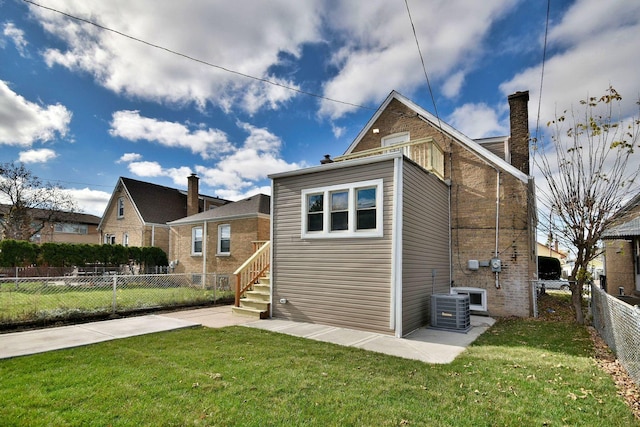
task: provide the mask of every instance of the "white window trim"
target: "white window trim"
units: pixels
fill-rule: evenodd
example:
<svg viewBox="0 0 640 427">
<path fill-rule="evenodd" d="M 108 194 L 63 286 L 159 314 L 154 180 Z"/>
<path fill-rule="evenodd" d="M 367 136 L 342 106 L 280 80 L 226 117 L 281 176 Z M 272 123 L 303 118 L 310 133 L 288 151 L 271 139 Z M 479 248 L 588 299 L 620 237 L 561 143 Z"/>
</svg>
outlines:
<svg viewBox="0 0 640 427">
<path fill-rule="evenodd" d="M 410 132 L 399 132 L 386 136 L 381 139 L 381 143 L 382 147 L 387 147 L 411 141 L 410 140 Z"/>
<path fill-rule="evenodd" d="M 201 226 L 194 226 L 196 227 L 192 227 L 191 246 L 191 255 L 194 256 L 202 256 L 203 254 L 202 248 L 204 247 L 204 234 L 203 227 Z M 195 252 L 194 250 L 195 244 L 195 238 L 196 230 L 200 229 L 201 235 L 201 251 L 199 252 Z"/>
<path fill-rule="evenodd" d="M 230 256 L 230 248 L 229 250 L 228 252 L 222 252 L 221 249 L 221 230 L 224 226 L 229 228 L 229 243 L 232 243 L 231 242 L 231 229 L 230 224 L 220 224 L 219 226 L 218 224 L 217 243 L 217 251 L 216 255 L 219 256 Z"/>
<path fill-rule="evenodd" d="M 335 185 L 302 190 L 301 195 L 301 238 L 306 239 L 349 238 L 374 238 L 383 236 L 383 179 L 377 179 L 375 180 L 363 181 L 345 184 Z M 368 187 L 376 187 L 376 228 L 368 230 L 356 230 L 356 207 L 355 190 Z M 349 195 L 348 220 L 348 230 L 330 231 L 331 212 L 330 209 L 330 193 L 341 190 L 348 191 Z M 314 194 L 323 194 L 323 227 L 322 231 L 307 231 L 307 197 Z"/>
<path fill-rule="evenodd" d="M 129 236 L 127 232 L 123 233 L 123 241 L 122 245 L 126 247 L 130 246 L 129 245 Z"/>
<path fill-rule="evenodd" d="M 119 219 L 124 218 L 124 197 L 122 196 L 117 199 L 117 218 Z"/>
<path fill-rule="evenodd" d="M 487 312 L 487 293 L 486 289 L 471 287 L 455 287 L 451 287 L 451 294 L 465 295 L 474 294 L 480 294 L 482 303 L 479 305 L 469 303 L 469 310 Z"/>
</svg>

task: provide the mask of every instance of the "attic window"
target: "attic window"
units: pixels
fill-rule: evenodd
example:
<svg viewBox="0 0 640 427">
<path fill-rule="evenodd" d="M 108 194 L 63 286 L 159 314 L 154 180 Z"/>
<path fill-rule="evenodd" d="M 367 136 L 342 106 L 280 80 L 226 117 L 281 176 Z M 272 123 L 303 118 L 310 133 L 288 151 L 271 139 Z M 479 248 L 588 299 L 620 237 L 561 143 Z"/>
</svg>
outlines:
<svg viewBox="0 0 640 427">
<path fill-rule="evenodd" d="M 383 233 L 382 226 L 382 179 L 311 189 L 302 191 L 302 227 L 301 234 L 302 238 L 335 238 L 382 237 Z"/>
<path fill-rule="evenodd" d="M 382 147 L 386 147 L 411 141 L 410 140 L 410 136 L 409 132 L 403 132 L 399 133 L 396 133 L 385 137 L 381 139 Z"/>
<path fill-rule="evenodd" d="M 123 218 L 124 216 L 124 197 L 119 197 L 117 203 L 117 218 Z"/>
</svg>

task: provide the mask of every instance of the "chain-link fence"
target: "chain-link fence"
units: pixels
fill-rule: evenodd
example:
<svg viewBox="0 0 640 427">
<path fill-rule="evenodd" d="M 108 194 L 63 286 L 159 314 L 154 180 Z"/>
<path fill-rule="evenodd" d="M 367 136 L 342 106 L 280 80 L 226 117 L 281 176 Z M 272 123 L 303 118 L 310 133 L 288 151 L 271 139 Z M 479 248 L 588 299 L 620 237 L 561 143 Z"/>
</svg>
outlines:
<svg viewBox="0 0 640 427">
<path fill-rule="evenodd" d="M 638 345 L 640 341 L 640 309 L 608 294 L 594 285 L 592 289 L 592 308 L 593 324 L 599 334 L 614 352 L 620 362 L 625 368 L 636 384 L 640 385 L 640 353 Z"/>
<path fill-rule="evenodd" d="M 51 277 L 0 277 L 0 325 L 9 325 L 33 322 L 50 321 L 96 317 L 102 315 L 118 314 L 159 308 L 209 304 L 217 302 L 233 301 L 235 290 L 235 283 L 229 275 L 211 274 L 169 274 L 147 275 L 125 275 L 76 271 L 66 275 Z"/>
</svg>

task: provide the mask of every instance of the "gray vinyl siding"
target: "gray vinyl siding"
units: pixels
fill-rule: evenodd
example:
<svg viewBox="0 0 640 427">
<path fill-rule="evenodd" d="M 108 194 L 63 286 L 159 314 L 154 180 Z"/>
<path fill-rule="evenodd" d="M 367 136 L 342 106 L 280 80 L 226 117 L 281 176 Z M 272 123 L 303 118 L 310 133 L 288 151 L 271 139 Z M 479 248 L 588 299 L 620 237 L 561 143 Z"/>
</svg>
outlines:
<svg viewBox="0 0 640 427">
<path fill-rule="evenodd" d="M 428 323 L 430 314 L 430 294 L 435 293 L 448 293 L 450 281 L 449 250 L 448 193 L 448 187 L 441 180 L 406 159 L 403 163 L 403 181 L 402 282 L 402 334 L 404 335 Z M 436 272 L 435 281 L 432 276 L 434 268 Z"/>
<path fill-rule="evenodd" d="M 392 232 L 394 160 L 390 159 L 381 162 L 334 169 L 298 175 L 273 178 L 273 236 L 272 289 L 273 295 L 272 314 L 274 318 L 283 318 L 295 321 L 316 323 L 386 333 L 394 333 L 390 328 L 391 296 Z M 358 182 L 383 178 L 383 236 L 374 238 L 301 239 L 301 192 L 307 189 Z M 279 302 L 283 297 L 288 301 L 284 304 Z"/>
</svg>

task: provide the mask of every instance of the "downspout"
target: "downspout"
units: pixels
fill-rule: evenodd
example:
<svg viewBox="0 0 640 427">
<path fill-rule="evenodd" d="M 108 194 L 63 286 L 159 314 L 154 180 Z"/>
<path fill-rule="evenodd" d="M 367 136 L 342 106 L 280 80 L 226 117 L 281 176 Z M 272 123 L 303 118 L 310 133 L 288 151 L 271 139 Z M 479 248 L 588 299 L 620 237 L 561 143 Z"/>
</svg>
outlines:
<svg viewBox="0 0 640 427">
<path fill-rule="evenodd" d="M 203 237 L 202 244 L 203 258 L 202 256 L 203 263 L 202 272 L 203 276 L 202 278 L 202 282 L 203 290 L 205 287 L 206 280 L 206 276 L 207 268 L 206 270 L 207 256 L 207 238 L 208 240 L 207 234 L 208 236 L 207 229 L 207 221 L 203 221 Z"/>
<path fill-rule="evenodd" d="M 155 246 L 155 224 L 152 224 L 151 244 L 152 247 Z"/>
<path fill-rule="evenodd" d="M 498 259 L 499 245 L 499 215 L 500 211 L 499 207 L 500 199 L 500 171 L 496 169 L 496 219 L 495 244 L 495 248 L 494 257 Z M 499 276 L 499 272 L 495 271 L 495 284 L 496 290 L 500 288 Z"/>
</svg>

